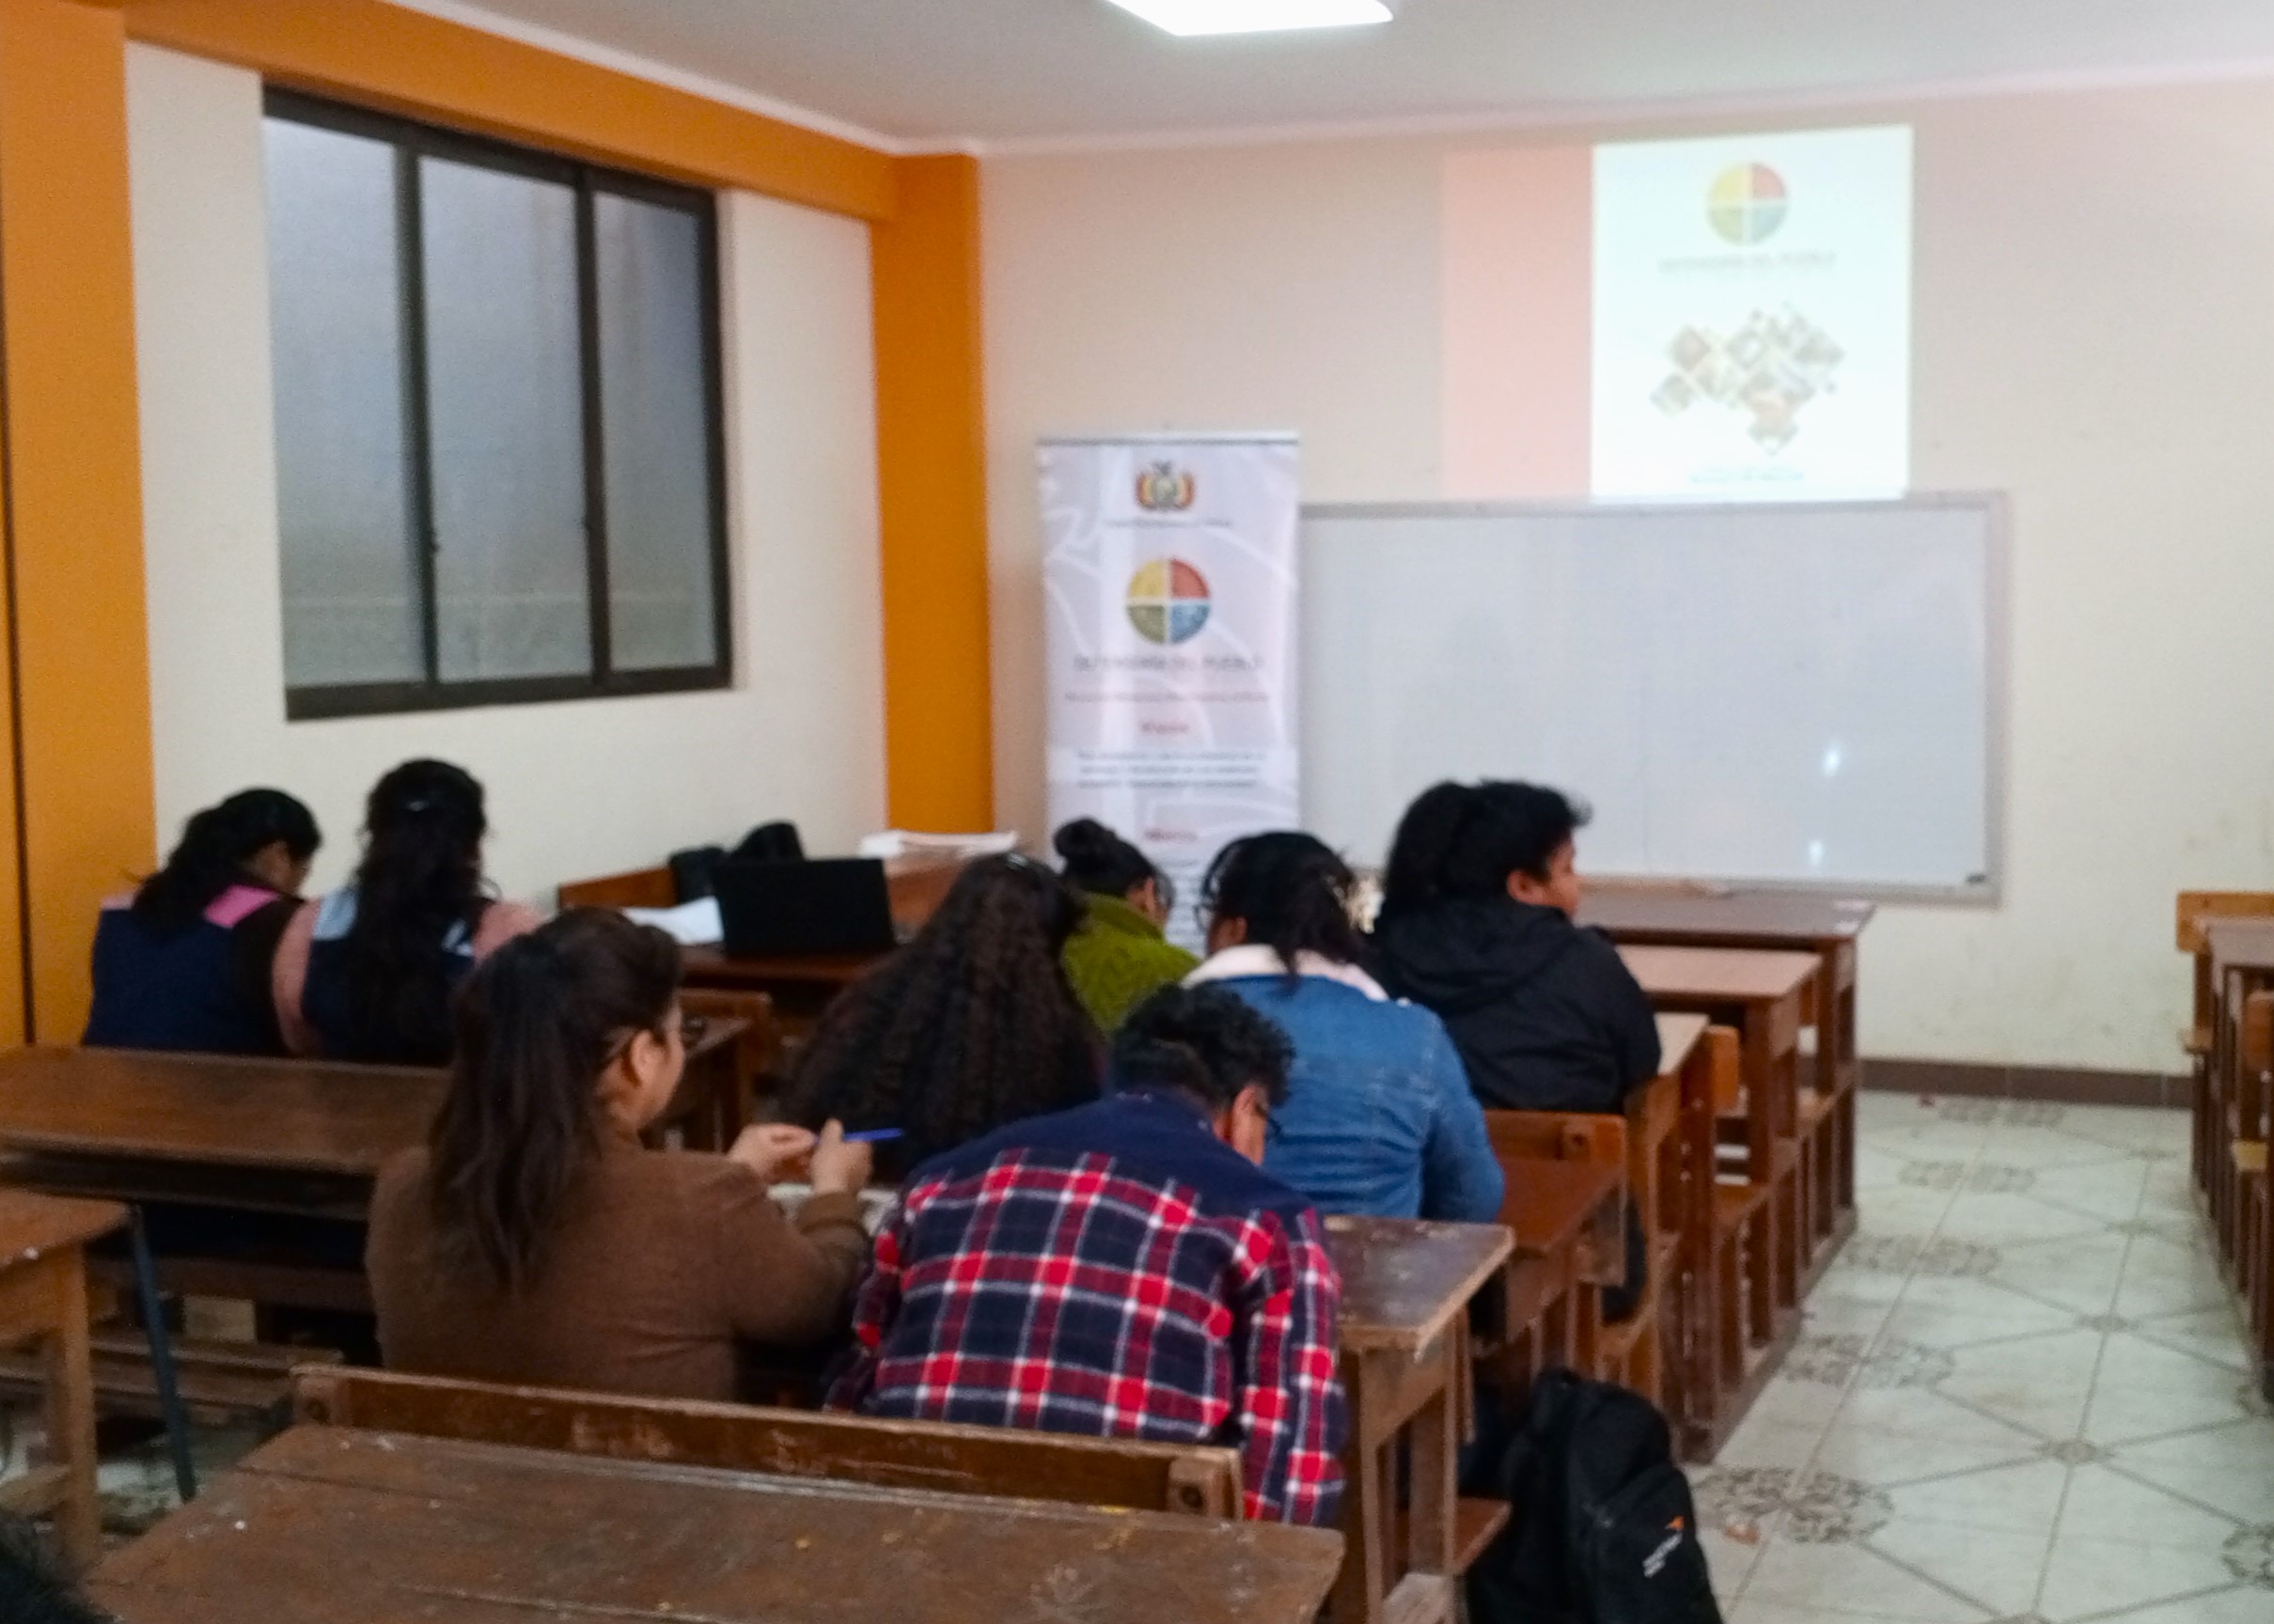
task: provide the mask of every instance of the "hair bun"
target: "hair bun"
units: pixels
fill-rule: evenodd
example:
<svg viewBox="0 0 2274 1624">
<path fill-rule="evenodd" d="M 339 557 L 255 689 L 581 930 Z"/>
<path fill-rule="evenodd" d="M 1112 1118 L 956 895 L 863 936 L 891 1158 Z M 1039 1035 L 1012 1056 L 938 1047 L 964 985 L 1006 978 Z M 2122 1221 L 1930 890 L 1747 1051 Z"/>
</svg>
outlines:
<svg viewBox="0 0 2274 1624">
<path fill-rule="evenodd" d="M 1118 836 L 1095 819 L 1080 818 L 1060 826 L 1053 835 L 1053 848 L 1062 859 L 1074 864 L 1095 863 L 1109 860 L 1121 843 Z"/>
</svg>

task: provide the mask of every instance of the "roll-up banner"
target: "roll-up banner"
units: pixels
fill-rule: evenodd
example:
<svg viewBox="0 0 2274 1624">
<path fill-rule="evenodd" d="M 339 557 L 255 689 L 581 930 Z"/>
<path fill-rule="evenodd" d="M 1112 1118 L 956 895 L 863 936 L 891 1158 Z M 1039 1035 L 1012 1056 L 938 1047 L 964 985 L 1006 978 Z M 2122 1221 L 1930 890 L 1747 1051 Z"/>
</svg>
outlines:
<svg viewBox="0 0 2274 1624">
<path fill-rule="evenodd" d="M 1048 801 L 1051 828 L 1088 815 L 1140 846 L 1173 883 L 1179 900 L 1168 928 L 1171 937 L 1196 946 L 1204 927 L 1195 912 L 1200 877 L 1224 844 L 1248 832 L 1295 827 L 1300 810 L 1295 676 L 1299 445 L 1293 434 L 1052 439 L 1039 445 L 1048 687 Z"/>
</svg>

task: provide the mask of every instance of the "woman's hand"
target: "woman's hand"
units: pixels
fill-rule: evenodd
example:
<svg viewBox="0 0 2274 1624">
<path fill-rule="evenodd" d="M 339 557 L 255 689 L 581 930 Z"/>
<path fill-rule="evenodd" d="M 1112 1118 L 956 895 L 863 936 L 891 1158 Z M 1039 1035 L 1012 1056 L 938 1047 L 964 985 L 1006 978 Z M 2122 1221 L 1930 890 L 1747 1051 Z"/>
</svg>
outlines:
<svg viewBox="0 0 2274 1624">
<path fill-rule="evenodd" d="M 872 1151 L 869 1143 L 846 1143 L 841 1122 L 834 1119 L 827 1122 L 812 1148 L 809 1179 L 815 1194 L 856 1194 L 868 1180 L 872 1165 Z"/>
<path fill-rule="evenodd" d="M 776 1181 L 790 1165 L 815 1149 L 817 1140 L 810 1131 L 786 1124 L 766 1124 L 745 1128 L 728 1153 L 730 1159 L 750 1168 L 768 1183 Z"/>
</svg>

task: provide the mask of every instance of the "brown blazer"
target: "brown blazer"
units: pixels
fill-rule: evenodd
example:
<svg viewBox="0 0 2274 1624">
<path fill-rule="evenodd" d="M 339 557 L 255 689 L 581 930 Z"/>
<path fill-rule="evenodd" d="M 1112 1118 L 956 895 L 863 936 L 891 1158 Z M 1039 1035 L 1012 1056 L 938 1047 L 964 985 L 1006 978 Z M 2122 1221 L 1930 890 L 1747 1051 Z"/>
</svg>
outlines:
<svg viewBox="0 0 2274 1624">
<path fill-rule="evenodd" d="M 428 1192 L 428 1152 L 405 1152 L 383 1168 L 372 1200 L 367 1258 L 384 1362 L 390 1368 L 424 1374 L 646 1396 L 732 1400 L 736 1394 L 737 1344 L 811 1344 L 849 1325 L 849 1292 L 870 1251 L 856 1196 L 819 1195 L 787 1217 L 755 1172 L 720 1155 L 648 1151 L 633 1141 L 613 1138 L 564 1211 L 536 1281 L 510 1295 L 453 1274 L 439 1264 Z"/>
</svg>

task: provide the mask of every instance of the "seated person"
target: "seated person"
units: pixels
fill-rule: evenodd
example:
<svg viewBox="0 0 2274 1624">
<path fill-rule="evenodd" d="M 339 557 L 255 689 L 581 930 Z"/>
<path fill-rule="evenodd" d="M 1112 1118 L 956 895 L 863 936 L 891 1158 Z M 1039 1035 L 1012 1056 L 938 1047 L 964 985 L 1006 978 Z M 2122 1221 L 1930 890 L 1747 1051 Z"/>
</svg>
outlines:
<svg viewBox="0 0 2274 1624">
<path fill-rule="evenodd" d="M 960 874 L 937 911 L 912 941 L 846 991 L 824 1011 L 786 1101 L 790 1118 L 812 1124 L 833 1116 L 862 1131 L 900 1130 L 902 1137 L 886 1146 L 886 1177 L 1021 1118 L 1095 1099 L 1099 1082 L 1098 1036 L 1067 982 L 1059 956 L 1080 918 L 1080 899 L 1057 875 L 1024 858 L 1006 855 L 972 863 Z"/>
<path fill-rule="evenodd" d="M 284 1053 L 270 983 L 277 944 L 294 911 L 321 836 L 315 818 L 302 802 L 279 790 L 255 788 L 194 814 L 163 868 L 147 878 L 132 896 L 103 905 L 93 949 L 93 1003 L 82 1042 L 92 1046 L 273 1055 Z"/>
<path fill-rule="evenodd" d="M 1587 813 L 1557 790 L 1510 781 L 1469 785 L 1442 783 L 1423 793 L 1404 815 L 1394 839 L 1373 938 L 1376 969 L 1388 991 L 1433 1010 L 1443 1020 L 1464 1062 L 1472 1089 L 1488 1109 L 1618 1114 L 1631 1090 L 1657 1074 L 1660 1055 L 1654 1008 L 1607 937 L 1573 923 L 1580 898 L 1574 838 Z"/>
<path fill-rule="evenodd" d="M 1270 1023 L 1220 988 L 1159 991 L 1131 1014 L 1114 1041 L 1110 1098 L 1014 1125 L 918 1168 L 886 1220 L 855 1307 L 855 1359 L 832 1390 L 831 1405 L 876 1415 L 1225 1446 L 1240 1451 L 1248 1516 L 1331 1525 L 1338 1515 L 1345 1415 L 1338 1371 L 1339 1282 L 1315 1210 L 1300 1195 L 1259 1170 L 1270 1111 L 1283 1093 L 1289 1048 Z"/>
<path fill-rule="evenodd" d="M 1156 867 L 1137 848 L 1094 820 L 1078 819 L 1058 829 L 1052 843 L 1062 859 L 1062 876 L 1084 895 L 1085 916 L 1063 950 L 1063 962 L 1073 989 L 1100 1031 L 1110 1036 L 1132 1007 L 1159 987 L 1175 983 L 1199 964 L 1193 954 L 1166 939 L 1163 929 L 1173 906 L 1173 893 Z"/>
<path fill-rule="evenodd" d="M 529 908 L 493 898 L 482 873 L 482 843 L 487 831 L 483 787 L 463 769 L 437 760 L 413 760 L 384 774 L 368 798 L 364 855 L 351 884 L 302 908 L 285 932 L 275 959 L 274 996 L 285 1042 L 291 1053 L 360 1062 L 440 1066 L 451 1057 L 450 995 L 475 964 L 509 939 L 536 927 L 541 917 Z"/>
<path fill-rule="evenodd" d="M 1357 963 L 1362 946 L 1349 909 L 1356 876 L 1334 851 L 1307 833 L 1269 833 L 1236 839 L 1216 856 L 1202 885 L 1212 955 L 1185 984 L 1219 983 L 1280 1026 L 1294 1048 L 1287 1101 L 1273 1116 L 1274 1137 L 1262 1165 L 1327 1211 L 1483 1223 L 1498 1220 L 1504 1180 L 1458 1055 L 1437 1016 L 1411 1004 L 1394 1003 Z"/>
<path fill-rule="evenodd" d="M 637 1135 L 670 1103 L 683 1067 L 678 947 L 667 934 L 606 910 L 572 910 L 502 948 L 471 976 L 458 1004 L 456 1062 L 430 1148 L 403 1153 L 383 1169 L 372 1198 L 367 1262 L 385 1365 L 416 1373 L 658 1397 L 733 1400 L 739 1345 L 813 1343 L 843 1326 L 848 1294 L 869 1248 L 857 1198 L 870 1158 L 832 1122 L 820 1137 L 788 1127 L 750 1128 L 726 1155 L 644 1149 Z M 773 1173 L 809 1149 L 813 1195 L 792 1218 L 766 1193 Z"/>
</svg>

